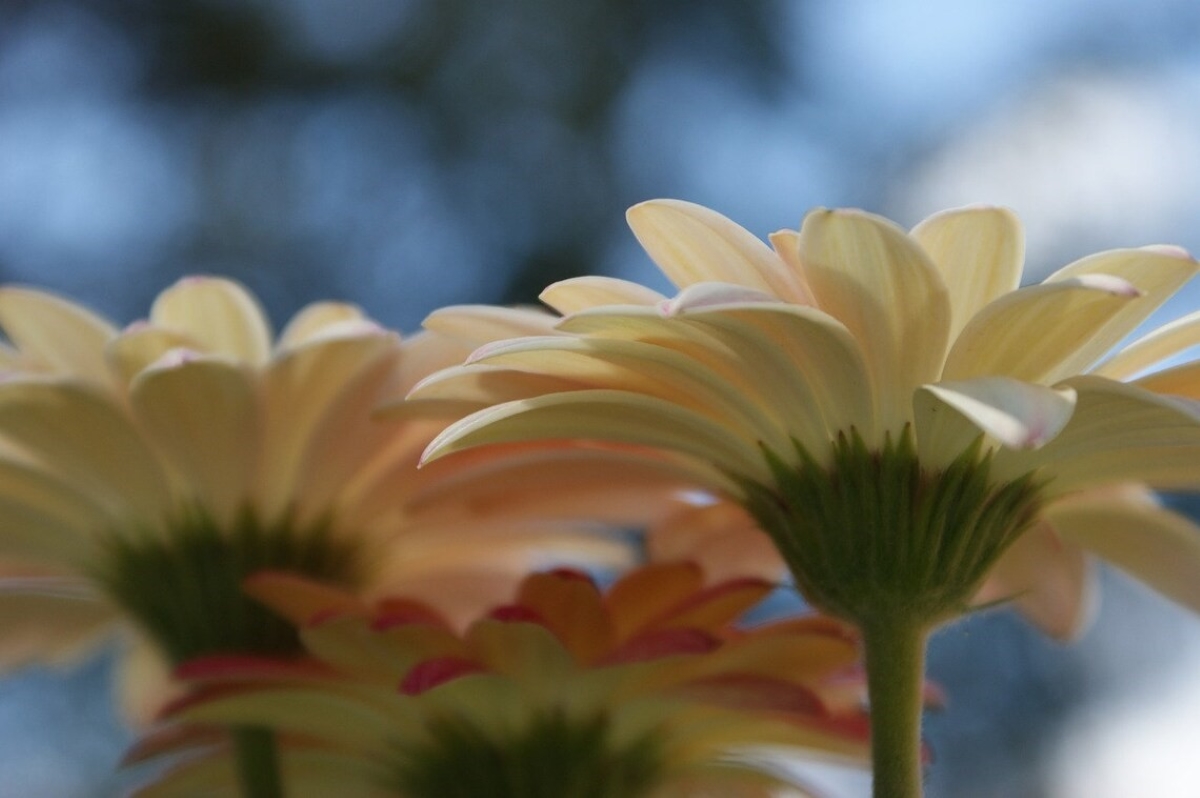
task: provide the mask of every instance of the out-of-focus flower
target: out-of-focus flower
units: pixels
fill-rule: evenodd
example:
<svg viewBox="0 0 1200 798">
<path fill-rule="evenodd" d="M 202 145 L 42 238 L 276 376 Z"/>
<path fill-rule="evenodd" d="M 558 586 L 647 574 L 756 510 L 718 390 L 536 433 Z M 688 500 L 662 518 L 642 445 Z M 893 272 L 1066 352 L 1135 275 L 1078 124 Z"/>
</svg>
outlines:
<svg viewBox="0 0 1200 798">
<path fill-rule="evenodd" d="M 867 734 L 856 638 L 847 626 L 815 615 L 740 631 L 730 624 L 771 590 L 771 584 L 746 578 L 704 586 L 699 568 L 687 563 L 650 566 L 631 572 L 603 593 L 582 573 L 561 570 L 531 575 L 522 582 L 512 603 L 499 607 L 456 634 L 432 606 L 405 599 L 384 600 L 371 609 L 349 594 L 267 573 L 251 579 L 248 590 L 290 617 L 308 619 L 301 634 L 318 664 L 211 658 L 182 667 L 200 686 L 171 713 L 183 722 L 146 739 L 138 756 L 179 749 L 197 723 L 250 724 L 274 728 L 280 736 L 287 795 L 320 795 L 331 784 L 338 794 L 424 798 L 466 796 L 607 796 L 769 795 L 787 780 L 753 749 L 768 746 L 851 761 L 862 760 Z M 233 783 L 228 758 L 219 744 L 197 758 L 186 759 L 143 793 L 158 798 L 219 790 Z"/>
<path fill-rule="evenodd" d="M 26 288 L 0 288 L 0 323 L 13 346 L 3 348 L 0 414 L 0 657 L 7 665 L 31 659 L 70 657 L 120 625 L 135 632 L 122 677 L 126 705 L 141 717 L 160 703 L 168 665 L 218 651 L 280 655 L 301 651 L 293 627 L 243 596 L 239 584 L 247 574 L 265 568 L 294 572 L 370 595 L 402 588 L 413 595 L 446 594 L 458 600 L 444 609 L 460 622 L 509 592 L 521 575 L 555 555 L 611 563 L 629 556 L 578 519 L 628 521 L 669 501 L 671 475 L 654 466 L 641 472 L 624 505 L 600 507 L 594 496 L 614 469 L 606 451 L 563 452 L 519 446 L 418 472 L 415 460 L 446 420 L 413 413 L 387 423 L 371 418 L 374 406 L 495 336 L 546 331 L 550 314 L 513 310 L 463 312 L 454 334 L 427 332 L 402 340 L 347 304 L 317 303 L 298 312 L 276 341 L 256 300 L 238 284 L 218 278 L 189 278 L 161 293 L 145 320 L 121 330 L 68 301 Z M 539 479 L 560 493 L 544 494 Z"/>
<path fill-rule="evenodd" d="M 694 482 L 745 506 L 773 539 L 808 596 L 829 610 L 854 618 L 864 584 L 908 595 L 931 592 L 933 621 L 962 611 L 977 591 L 986 599 L 1010 598 L 1042 627 L 1061 637 L 1075 632 L 1086 614 L 1087 557 L 1097 553 L 1178 601 L 1200 609 L 1200 542 L 1188 521 L 1159 507 L 1141 485 L 1177 490 L 1200 485 L 1200 415 L 1187 400 L 1200 398 L 1197 363 L 1146 373 L 1200 341 L 1200 316 L 1191 316 L 1114 352 L 1114 348 L 1197 271 L 1193 259 L 1171 247 L 1113 250 L 1078 260 L 1037 285 L 1019 289 L 1023 246 L 1019 223 L 1004 209 L 971 208 L 934 215 L 907 234 L 886 220 L 858 211 L 814 211 L 797 231 L 773 234 L 773 249 L 718 213 L 683 202 L 654 201 L 630 209 L 630 224 L 650 255 L 682 291 L 672 300 L 627 282 L 589 276 L 552 285 L 542 298 L 565 314 L 554 335 L 484 345 L 465 366 L 449 369 L 419 384 L 412 397 L 468 395 L 480 401 L 479 374 L 486 373 L 501 404 L 456 422 L 430 446 L 425 461 L 484 443 L 568 439 L 630 443 L 675 452 L 689 463 Z M 718 509 L 701 511 L 700 522 L 720 521 L 745 528 L 745 516 Z"/>
</svg>

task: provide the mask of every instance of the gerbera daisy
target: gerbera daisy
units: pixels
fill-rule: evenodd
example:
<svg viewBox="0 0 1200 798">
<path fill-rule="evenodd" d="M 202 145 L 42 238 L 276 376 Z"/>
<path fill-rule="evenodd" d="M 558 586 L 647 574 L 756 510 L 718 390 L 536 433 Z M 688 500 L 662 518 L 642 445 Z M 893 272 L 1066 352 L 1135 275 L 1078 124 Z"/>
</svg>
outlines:
<svg viewBox="0 0 1200 798">
<path fill-rule="evenodd" d="M 376 404 L 497 335 L 546 331 L 550 315 L 531 311 L 464 313 L 453 333 L 424 333 L 403 340 L 346 304 L 320 303 L 304 308 L 274 341 L 264 313 L 246 289 L 221 278 L 189 278 L 160 294 L 146 319 L 122 330 L 73 303 L 27 288 L 0 288 L 0 323 L 13 346 L 3 348 L 4 379 L 0 384 L 0 661 L 70 658 L 117 628 L 133 632 L 125 663 L 118 671 L 124 703 L 134 717 L 145 717 L 162 702 L 169 668 L 199 655 L 234 652 L 284 656 L 302 651 L 292 626 L 241 594 L 241 579 L 262 568 L 295 572 L 370 595 L 402 588 L 414 595 L 445 592 L 457 601 L 444 610 L 459 621 L 493 602 L 530 568 L 556 556 L 611 563 L 627 561 L 629 553 L 593 534 L 591 516 L 624 523 L 669 502 L 674 477 L 659 467 L 644 469 L 623 493 L 630 503 L 603 508 L 592 497 L 616 471 L 607 452 L 511 449 L 499 465 L 490 453 L 419 473 L 416 457 L 446 421 L 410 415 L 384 424 L 370 417 Z M 561 495 L 541 493 L 541 484 L 554 485 Z"/>
<path fill-rule="evenodd" d="M 796 753 L 860 762 L 866 755 L 866 731 L 856 639 L 849 627 L 816 615 L 738 631 L 730 624 L 771 590 L 771 583 L 747 578 L 704 586 L 699 567 L 683 562 L 634 570 L 603 592 L 583 573 L 563 570 L 531 575 L 522 582 L 513 599 L 455 633 L 432 606 L 406 599 L 388 599 L 371 608 L 326 586 L 265 574 L 250 579 L 249 590 L 292 618 L 305 618 L 302 635 L 318 664 L 213 658 L 186 664 L 181 672 L 199 683 L 198 690 L 170 712 L 184 727 L 168 726 L 144 742 L 139 757 L 177 748 L 201 722 L 267 725 L 280 733 L 287 795 L 321 795 L 332 784 L 339 795 L 417 798 L 493 796 L 497 798 L 636 798 L 691 795 L 766 796 L 787 780 L 754 748 L 785 747 Z M 219 744 L 197 758 L 188 758 L 143 792 L 145 798 L 217 793 L 233 783 L 228 756 Z"/>
<path fill-rule="evenodd" d="M 907 233 L 885 219 L 858 211 L 813 211 L 798 230 L 774 234 L 771 248 L 714 211 L 682 202 L 654 201 L 630 209 L 631 226 L 648 253 L 681 290 L 673 299 L 612 278 L 580 278 L 548 287 L 543 300 L 567 315 L 553 335 L 484 346 L 465 364 L 429 378 L 412 395 L 472 393 L 471 375 L 485 368 L 496 385 L 513 373 L 500 404 L 454 423 L 429 447 L 425 462 L 462 449 L 501 442 L 572 439 L 620 442 L 670 451 L 689 462 L 695 483 L 745 508 L 774 542 L 805 595 L 820 608 L 859 624 L 865 636 L 876 728 L 877 795 L 919 795 L 915 750 L 924 639 L 933 627 L 965 611 L 981 590 L 991 598 L 1012 598 L 1051 631 L 1069 635 L 1083 614 L 1084 552 L 1096 553 L 1192 608 L 1200 608 L 1200 541 L 1189 523 L 1152 502 L 1144 486 L 1172 489 L 1200 486 L 1200 415 L 1192 401 L 1200 390 L 1196 363 L 1144 374 L 1200 341 L 1200 319 L 1190 317 L 1115 352 L 1114 348 L 1196 272 L 1196 261 L 1174 247 L 1106 251 L 1070 264 L 1037 285 L 1019 289 L 1023 244 L 1017 219 L 1004 209 L 972 208 L 937 214 Z M 568 390 L 542 391 L 531 376 L 572 380 Z"/>
</svg>

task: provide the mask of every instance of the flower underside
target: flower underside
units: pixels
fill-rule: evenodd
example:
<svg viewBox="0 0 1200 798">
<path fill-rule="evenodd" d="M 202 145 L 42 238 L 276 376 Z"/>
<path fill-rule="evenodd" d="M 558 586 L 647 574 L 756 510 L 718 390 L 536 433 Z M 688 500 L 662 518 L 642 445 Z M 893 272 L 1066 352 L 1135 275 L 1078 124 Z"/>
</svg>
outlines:
<svg viewBox="0 0 1200 798">
<path fill-rule="evenodd" d="M 334 535 L 328 518 L 299 527 L 287 516 L 268 524 L 247 506 L 225 527 L 219 524 L 203 508 L 189 507 L 167 524 L 169 535 L 148 528 L 115 530 L 107 537 L 109 555 L 96 575 L 109 597 L 131 614 L 175 666 L 198 656 L 220 653 L 235 653 L 290 657 L 304 652 L 294 627 L 243 593 L 242 582 L 249 574 L 268 569 L 300 574 L 316 580 L 352 587 L 362 582 L 364 563 L 360 552 Z"/>
<path fill-rule="evenodd" d="M 1032 524 L 1040 509 L 1041 482 L 1032 472 L 1005 483 L 990 480 L 991 452 L 984 452 L 982 436 L 943 469 L 927 470 L 919 464 L 910 426 L 906 426 L 896 441 L 888 435 L 881 450 L 870 450 L 856 430 L 837 435 L 826 467 L 795 442 L 795 465 L 764 446 L 764 453 L 777 484 L 770 487 L 742 479 L 747 506 L 778 547 L 805 596 L 822 609 L 862 625 L 895 619 L 933 625 L 964 612 L 989 569 L 1006 549 Z"/>
<path fill-rule="evenodd" d="M 616 747 L 611 744 L 612 724 L 603 713 L 587 718 L 570 718 L 561 710 L 550 709 L 533 716 L 526 728 L 502 740 L 477 726 L 466 716 L 443 715 L 428 725 L 429 742 L 405 751 L 403 759 L 391 770 L 392 786 L 398 793 L 412 798 L 637 798 L 655 789 L 662 774 L 663 756 L 654 736 L 649 734 Z"/>
</svg>

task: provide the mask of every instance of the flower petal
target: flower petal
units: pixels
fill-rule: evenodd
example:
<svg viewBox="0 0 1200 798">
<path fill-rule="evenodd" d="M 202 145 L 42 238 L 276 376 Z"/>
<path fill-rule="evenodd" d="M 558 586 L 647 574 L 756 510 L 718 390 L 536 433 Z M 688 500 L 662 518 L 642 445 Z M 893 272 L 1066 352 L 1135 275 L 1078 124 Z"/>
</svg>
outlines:
<svg viewBox="0 0 1200 798">
<path fill-rule="evenodd" d="M 422 458 L 425 463 L 453 452 L 480 445 L 520 441 L 574 439 L 607 441 L 658 447 L 683 453 L 768 485 L 771 475 L 761 454 L 753 444 L 719 424 L 671 402 L 623 391 L 585 390 L 538 397 L 505 404 L 479 412 L 451 425 L 430 443 Z M 729 490 L 733 488 L 731 480 L 720 478 L 714 468 L 712 477 L 713 486 Z"/>
<path fill-rule="evenodd" d="M 1091 376 L 1078 376 L 1062 383 L 1077 392 L 1075 411 L 1060 434 L 1039 451 L 1000 451 L 993 464 L 997 475 L 1017 475 L 1042 467 L 1055 478 L 1042 490 L 1049 497 L 1108 483 L 1144 482 L 1157 489 L 1200 490 L 1200 473 L 1195 464 L 1200 461 L 1200 407 L 1185 400 L 1161 396 L 1127 384 Z"/>
<path fill-rule="evenodd" d="M 231 357 L 256 366 L 264 364 L 269 359 L 271 348 L 271 332 L 264 312 L 258 302 L 244 287 L 230 280 L 210 277 L 188 277 L 159 294 L 151 308 L 151 321 L 158 325 L 183 332 L 201 345 L 206 353 Z"/>
<path fill-rule="evenodd" d="M 951 311 L 947 289 L 936 268 L 914 240 L 889 221 L 863 212 L 818 210 L 805 217 L 799 243 L 806 276 L 821 309 L 842 322 L 859 341 L 877 392 L 882 430 L 898 431 L 908 419 L 912 393 L 918 385 L 938 379 L 947 345 Z"/>
<path fill-rule="evenodd" d="M 112 509 L 115 516 L 134 514 L 142 518 L 159 518 L 168 508 L 170 493 L 157 459 L 125 414 L 106 396 L 78 383 L 10 382 L 0 385 L 0 433 L 35 452 L 47 467 Z"/>
<path fill-rule="evenodd" d="M 1093 575 L 1082 550 L 1077 544 L 1060 539 L 1051 523 L 1044 521 L 1035 525 L 1014 542 L 991 570 L 975 600 L 979 605 L 1010 599 L 1018 611 L 1037 627 L 1052 637 L 1062 640 L 1072 639 L 1086 626 L 1095 610 L 1095 588 Z"/>
<path fill-rule="evenodd" d="M 1075 392 L 1070 389 L 1056 390 L 1002 377 L 992 377 L 958 382 L 947 382 L 923 386 L 922 390 L 932 394 L 967 418 L 977 427 L 1005 446 L 1016 449 L 1035 449 L 1044 445 L 1061 431 L 1071 417 L 1075 402 Z"/>
<path fill-rule="evenodd" d="M 1045 514 L 1063 538 L 1098 555 L 1128 574 L 1140 580 L 1172 600 L 1194 611 L 1200 612 L 1200 529 L 1184 516 L 1162 507 L 1148 491 L 1134 487 L 1130 489 L 1090 492 L 1054 503 L 1045 509 Z"/>
<path fill-rule="evenodd" d="M 539 297 L 541 301 L 565 316 L 580 311 L 599 306 L 614 305 L 634 305 L 653 306 L 666 299 L 665 295 L 631 281 L 601 276 L 582 276 L 555 282 L 542 291 Z"/>
<path fill-rule="evenodd" d="M 638 341 L 589 339 L 564 336 L 551 336 L 494 343 L 479 350 L 469 362 L 503 366 L 564 377 L 590 387 L 627 391 L 663 399 L 732 427 L 736 426 L 749 440 L 760 440 L 779 451 L 789 444 L 786 434 L 762 408 L 720 373 L 707 367 L 704 363 L 665 347 Z"/>
<path fill-rule="evenodd" d="M 1164 361 L 1200 344 L 1200 310 L 1180 318 L 1155 330 L 1117 352 L 1110 358 L 1095 368 L 1092 373 L 1117 380 L 1128 380 L 1138 374 L 1159 364 Z"/>
<path fill-rule="evenodd" d="M 1086 274 L 1075 278 L 1028 287 L 1008 294 L 991 303 L 970 320 L 949 352 L 943 374 L 946 379 L 968 379 L 979 376 L 1002 375 L 1032 382 L 1050 384 L 1090 366 L 1099 355 L 1091 345 L 1140 294 L 1132 284 L 1120 278 L 1102 274 Z"/>
<path fill-rule="evenodd" d="M 948 288 L 951 308 L 950 337 L 953 341 L 966 324 L 978 311 L 997 298 L 1019 287 L 1024 255 L 1024 238 L 1019 219 L 1008 209 L 991 207 L 970 207 L 937 213 L 918 224 L 910 234 L 923 248 L 939 271 Z"/>
<path fill-rule="evenodd" d="M 1132 332 L 1197 273 L 1199 265 L 1187 252 L 1177 247 L 1151 246 L 1134 249 L 1112 250 L 1091 255 L 1066 266 L 1046 279 L 1047 284 L 1089 275 L 1111 275 L 1128 281 L 1141 295 L 1122 309 L 1079 350 L 1074 359 L 1064 365 L 1060 376 L 1077 373 L 1095 364 L 1098 360 Z"/>
<path fill-rule="evenodd" d="M 427 316 L 423 323 L 425 329 L 436 332 L 460 342 L 469 351 L 489 342 L 527 336 L 552 334 L 553 328 L 560 318 L 542 310 L 527 308 L 510 308 L 485 305 L 459 305 L 440 308 Z"/>
<path fill-rule="evenodd" d="M 74 376 L 98 384 L 107 384 L 110 378 L 104 364 L 103 353 L 105 344 L 117 334 L 116 328 L 104 319 L 73 303 L 48 293 L 32 289 L 8 286 L 0 288 L 0 327 L 22 353 L 48 365 L 54 372 Z"/>
<path fill-rule="evenodd" d="M 140 373 L 130 387 L 131 406 L 143 428 L 184 477 L 187 486 L 218 521 L 228 520 L 249 501 L 256 470 L 261 432 L 260 410 L 255 386 L 242 367 L 222 360 L 169 357 Z"/>
<path fill-rule="evenodd" d="M 626 215 L 629 224 L 642 246 L 673 283 L 681 289 L 698 282 L 712 281 L 736 284 L 766 292 L 785 300 L 798 301 L 799 297 L 788 272 L 781 260 L 768 246 L 746 230 L 717 212 L 696 204 L 674 200 L 653 200 L 633 206 Z"/>
<path fill-rule="evenodd" d="M 308 305 L 299 311 L 289 322 L 280 335 L 279 344 L 281 348 L 289 348 L 301 345 L 321 335 L 330 328 L 365 321 L 366 317 L 361 308 L 349 303 L 333 302 L 320 302 Z"/>
</svg>

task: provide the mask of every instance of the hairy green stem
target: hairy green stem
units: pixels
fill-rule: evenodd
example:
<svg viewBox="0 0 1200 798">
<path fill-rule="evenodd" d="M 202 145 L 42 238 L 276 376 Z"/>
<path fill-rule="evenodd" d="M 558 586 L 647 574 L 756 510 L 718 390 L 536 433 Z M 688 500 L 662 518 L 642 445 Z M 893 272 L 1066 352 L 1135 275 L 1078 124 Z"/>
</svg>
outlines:
<svg viewBox="0 0 1200 798">
<path fill-rule="evenodd" d="M 871 744 L 873 775 L 873 798 L 918 798 L 922 797 L 921 732 L 925 652 L 928 633 L 926 624 L 906 619 L 891 619 L 863 625 L 871 721 Z"/>
</svg>

